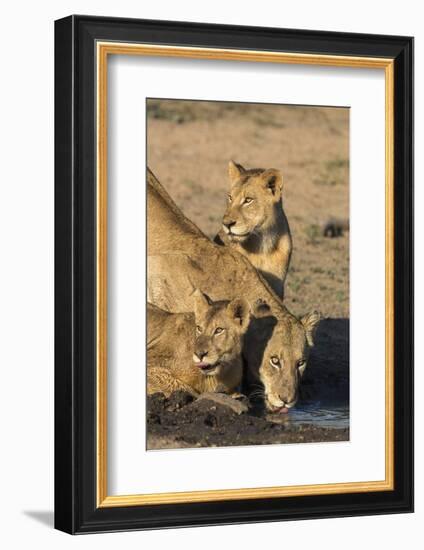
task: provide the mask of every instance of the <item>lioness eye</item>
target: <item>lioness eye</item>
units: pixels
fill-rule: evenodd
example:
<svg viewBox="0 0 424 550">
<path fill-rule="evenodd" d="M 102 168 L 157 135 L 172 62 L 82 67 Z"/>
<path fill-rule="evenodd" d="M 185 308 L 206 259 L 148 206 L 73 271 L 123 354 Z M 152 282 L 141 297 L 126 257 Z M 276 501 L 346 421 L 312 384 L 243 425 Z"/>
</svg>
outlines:
<svg viewBox="0 0 424 550">
<path fill-rule="evenodd" d="M 272 366 L 277 367 L 279 366 L 280 362 L 278 357 L 276 356 L 272 356 L 271 358 L 271 362 Z"/>
<path fill-rule="evenodd" d="M 228 195 L 228 201 L 231 202 L 232 202 L 232 196 L 230 195 Z"/>
<path fill-rule="evenodd" d="M 299 362 L 298 360 L 297 367 L 300 368 L 304 366 L 305 366 L 306 362 L 305 360 L 300 360 Z"/>
<path fill-rule="evenodd" d="M 246 198 L 245 199 L 243 204 L 247 205 L 252 203 L 253 201 L 253 199 L 248 197 Z"/>
<path fill-rule="evenodd" d="M 201 327 L 198 325 L 196 327 L 197 332 L 201 333 L 202 331 Z"/>
<path fill-rule="evenodd" d="M 223 328 L 219 327 L 217 327 L 214 332 L 214 334 L 221 334 L 223 332 Z"/>
</svg>

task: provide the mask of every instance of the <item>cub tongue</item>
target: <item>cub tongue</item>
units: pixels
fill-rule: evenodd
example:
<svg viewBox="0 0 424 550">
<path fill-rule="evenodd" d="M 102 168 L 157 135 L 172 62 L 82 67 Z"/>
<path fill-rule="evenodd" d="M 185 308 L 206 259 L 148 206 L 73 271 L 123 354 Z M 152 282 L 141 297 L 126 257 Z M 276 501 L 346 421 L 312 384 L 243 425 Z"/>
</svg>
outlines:
<svg viewBox="0 0 424 550">
<path fill-rule="evenodd" d="M 287 414 L 289 411 L 290 410 L 286 407 L 281 407 L 283 408 L 280 408 L 278 412 L 283 414 Z"/>
</svg>

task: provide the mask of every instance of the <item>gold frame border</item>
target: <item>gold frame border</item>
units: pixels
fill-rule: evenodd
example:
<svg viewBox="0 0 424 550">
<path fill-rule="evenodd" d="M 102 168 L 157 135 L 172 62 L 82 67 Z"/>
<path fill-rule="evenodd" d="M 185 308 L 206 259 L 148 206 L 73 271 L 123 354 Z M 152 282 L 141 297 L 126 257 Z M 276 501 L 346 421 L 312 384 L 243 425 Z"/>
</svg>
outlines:
<svg viewBox="0 0 424 550">
<path fill-rule="evenodd" d="M 394 60 L 390 58 L 379 58 L 257 51 L 174 46 L 98 41 L 96 45 L 97 63 L 97 256 L 97 337 L 96 348 L 97 370 L 97 507 L 112 507 L 247 499 L 383 491 L 394 490 L 394 285 L 394 67 Z M 385 123 L 386 127 L 385 164 L 386 197 L 385 202 L 386 230 L 385 256 L 386 312 L 386 367 L 385 390 L 386 401 L 385 458 L 385 480 L 375 481 L 219 490 L 108 496 L 107 491 L 107 65 L 108 55 L 135 55 L 258 62 L 381 69 L 385 69 Z"/>
</svg>

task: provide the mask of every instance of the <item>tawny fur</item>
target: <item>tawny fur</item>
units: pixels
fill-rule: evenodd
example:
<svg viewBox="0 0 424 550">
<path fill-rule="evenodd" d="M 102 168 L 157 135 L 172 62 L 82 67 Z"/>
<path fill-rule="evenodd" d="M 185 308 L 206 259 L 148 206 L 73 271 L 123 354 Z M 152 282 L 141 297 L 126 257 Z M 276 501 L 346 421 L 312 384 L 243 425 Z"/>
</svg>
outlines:
<svg viewBox="0 0 424 550">
<path fill-rule="evenodd" d="M 249 309 L 247 303 L 242 301 L 207 303 L 202 295 L 197 295 L 196 313 L 170 313 L 148 303 L 147 384 L 147 393 L 163 392 L 166 396 L 178 389 L 187 391 L 195 396 L 205 392 L 221 392 L 229 394 L 235 393 L 241 383 L 243 370 L 241 354 L 242 338 L 248 324 Z M 213 366 L 212 373 L 205 373 L 194 361 L 199 348 L 206 350 L 208 360 Z M 243 318 L 234 316 L 235 306 L 240 306 L 243 310 Z M 214 334 L 218 326 L 222 333 Z"/>
<path fill-rule="evenodd" d="M 292 240 L 289 225 L 283 207 L 282 197 L 283 179 L 279 170 L 271 169 L 266 170 L 258 168 L 246 170 L 243 166 L 230 161 L 229 168 L 230 190 L 228 196 L 228 200 L 221 230 L 215 238 L 215 243 L 226 245 L 243 254 L 264 277 L 279 297 L 284 298 L 284 286 L 289 266 L 292 250 Z"/>
<path fill-rule="evenodd" d="M 148 222 L 148 301 L 163 309 L 175 313 L 193 312 L 193 292 L 199 287 L 215 301 L 230 300 L 242 296 L 247 300 L 254 314 L 243 347 L 243 355 L 252 379 L 264 384 L 264 396 L 279 396 L 271 398 L 276 402 L 287 401 L 293 393 L 287 394 L 287 386 L 297 391 L 299 377 L 295 368 L 308 354 L 318 317 L 310 316 L 299 320 L 290 313 L 265 280 L 245 257 L 231 247 L 218 246 L 210 241 L 178 208 L 150 170 L 148 170 L 147 184 Z M 278 352 L 284 366 L 279 373 L 270 364 L 271 356 Z M 276 375 L 264 376 L 272 367 Z M 259 314 L 255 311 L 259 303 Z"/>
</svg>

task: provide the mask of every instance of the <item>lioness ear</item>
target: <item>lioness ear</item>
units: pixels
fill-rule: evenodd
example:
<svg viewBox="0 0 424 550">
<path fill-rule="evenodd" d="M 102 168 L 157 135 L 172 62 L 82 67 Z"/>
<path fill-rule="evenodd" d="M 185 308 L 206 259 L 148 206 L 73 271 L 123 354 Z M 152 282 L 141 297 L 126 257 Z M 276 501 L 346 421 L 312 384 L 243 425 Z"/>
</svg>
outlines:
<svg viewBox="0 0 424 550">
<path fill-rule="evenodd" d="M 316 330 L 318 324 L 322 317 L 321 313 L 315 310 L 305 315 L 301 318 L 301 322 L 304 328 L 308 344 L 312 347 L 314 344 L 314 340 L 313 340 Z"/>
<path fill-rule="evenodd" d="M 268 316 L 270 314 L 271 310 L 270 306 L 269 305 L 265 300 L 259 299 L 255 302 L 253 309 L 253 313 L 255 317 L 260 318 L 264 316 Z"/>
<path fill-rule="evenodd" d="M 280 171 L 275 169 L 268 169 L 262 173 L 261 177 L 264 182 L 266 187 L 272 194 L 276 199 L 280 199 L 283 185 L 283 179 L 282 175 Z"/>
<path fill-rule="evenodd" d="M 239 179 L 241 175 L 245 172 L 245 170 L 243 166 L 234 162 L 234 161 L 230 160 L 229 163 L 228 168 L 228 172 L 230 180 L 233 181 Z"/>
<path fill-rule="evenodd" d="M 248 302 L 243 298 L 239 298 L 231 300 L 227 307 L 227 311 L 229 316 L 236 324 L 239 327 L 243 330 L 247 329 L 250 319 L 250 307 Z"/>
<path fill-rule="evenodd" d="M 194 312 L 196 317 L 202 314 L 212 305 L 212 301 L 209 296 L 204 293 L 200 290 L 196 289 L 194 293 Z"/>
</svg>

